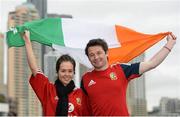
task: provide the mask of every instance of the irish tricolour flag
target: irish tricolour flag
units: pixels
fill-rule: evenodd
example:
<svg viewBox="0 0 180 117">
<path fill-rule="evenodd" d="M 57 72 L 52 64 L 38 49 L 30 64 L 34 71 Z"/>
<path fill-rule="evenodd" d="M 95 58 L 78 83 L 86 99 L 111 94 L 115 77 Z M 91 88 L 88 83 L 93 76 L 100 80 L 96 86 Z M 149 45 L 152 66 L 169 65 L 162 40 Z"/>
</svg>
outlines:
<svg viewBox="0 0 180 117">
<path fill-rule="evenodd" d="M 110 64 L 117 62 L 128 62 L 137 56 L 141 54 L 147 49 L 149 48 L 169 34 L 169 32 L 164 33 L 152 34 L 146 34 L 140 33 L 128 28 L 118 25 L 113 24 L 111 25 L 86 21 L 79 21 L 72 19 L 50 18 L 46 18 L 48 19 L 37 20 L 30 22 L 25 23 L 24 25 L 12 28 L 11 27 L 7 33 L 7 42 L 9 47 L 17 47 L 24 46 L 24 42 L 20 35 L 25 30 L 30 30 L 30 35 L 31 41 L 35 41 L 52 47 L 56 50 L 63 54 L 69 54 L 75 58 L 79 62 L 87 66 L 91 66 L 90 65 L 84 51 L 86 45 L 90 39 L 102 38 L 108 43 L 109 49 L 109 60 Z"/>
</svg>

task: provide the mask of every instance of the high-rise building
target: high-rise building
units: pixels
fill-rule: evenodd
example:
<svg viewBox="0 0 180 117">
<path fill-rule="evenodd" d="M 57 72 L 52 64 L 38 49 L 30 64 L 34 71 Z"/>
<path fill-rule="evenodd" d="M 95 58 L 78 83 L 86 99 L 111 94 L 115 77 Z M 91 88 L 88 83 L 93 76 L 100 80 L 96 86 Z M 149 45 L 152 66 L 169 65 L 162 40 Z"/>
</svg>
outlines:
<svg viewBox="0 0 180 117">
<path fill-rule="evenodd" d="M 170 113 L 173 114 L 174 113 L 175 114 L 176 113 L 180 115 L 180 99 L 173 98 L 163 97 L 162 99 L 161 97 L 160 104 L 160 109 L 161 115 L 166 115 L 166 114 L 170 115 Z"/>
<path fill-rule="evenodd" d="M 153 108 L 153 111 L 149 112 L 148 113 L 149 116 L 180 116 L 180 99 L 175 98 L 163 97 L 162 97 L 160 101 L 159 106 Z"/>
<path fill-rule="evenodd" d="M 55 81 L 57 77 L 56 68 L 56 62 L 58 58 L 58 55 L 54 52 L 56 51 L 53 51 L 49 52 L 50 53 L 44 55 L 44 73 L 48 78 L 50 82 L 54 83 L 54 81 Z"/>
<path fill-rule="evenodd" d="M 35 5 L 36 8 L 41 19 L 42 18 L 46 18 L 47 10 L 47 0 L 27 0 L 28 3 L 33 3 L 31 4 Z"/>
<path fill-rule="evenodd" d="M 17 113 L 18 116 L 38 116 L 42 115 L 41 105 L 40 104 L 37 98 L 30 85 L 29 84 L 29 78 L 31 74 L 30 70 L 28 66 L 27 61 L 25 49 L 25 47 L 11 47 L 8 51 L 8 95 L 13 102 L 11 102 L 13 106 L 10 105 L 10 110 L 14 110 L 18 111 L 13 113 Z M 13 27 L 18 25 L 22 25 L 24 22 L 31 21 L 37 19 L 39 19 L 39 15 L 36 9 L 33 4 L 27 3 L 25 3 L 21 5 L 16 7 L 15 11 L 9 13 L 8 20 L 8 27 Z M 36 57 L 37 62 L 41 67 L 41 45 L 37 43 L 33 42 L 32 44 L 34 52 Z M 12 109 L 15 108 L 17 109 Z"/>
<path fill-rule="evenodd" d="M 145 91 L 145 79 L 143 74 L 142 76 L 131 81 L 130 82 L 128 87 L 127 96 L 127 100 L 128 104 L 129 112 L 132 116 L 146 116 L 147 114 L 147 107 Z M 139 62 L 144 60 L 144 54 L 141 55 L 134 59 L 129 63 L 132 63 Z"/>
<path fill-rule="evenodd" d="M 3 70 L 4 65 L 3 62 L 3 57 L 4 51 L 3 53 L 4 49 L 3 50 L 4 47 L 3 42 L 4 44 L 3 40 L 4 42 L 4 36 L 1 32 L 0 34 L 0 66 L 1 64 L 0 69 L 0 94 L 6 96 L 7 96 L 7 85 L 4 84 L 4 80 L 3 77 L 4 79 L 3 75 L 4 77 Z"/>
</svg>

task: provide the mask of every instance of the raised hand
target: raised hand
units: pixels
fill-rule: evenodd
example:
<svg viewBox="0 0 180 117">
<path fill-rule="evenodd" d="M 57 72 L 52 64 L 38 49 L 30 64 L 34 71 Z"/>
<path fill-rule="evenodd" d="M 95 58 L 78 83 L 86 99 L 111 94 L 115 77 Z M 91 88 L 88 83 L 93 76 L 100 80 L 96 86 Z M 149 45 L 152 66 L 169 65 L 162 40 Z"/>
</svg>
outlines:
<svg viewBox="0 0 180 117">
<path fill-rule="evenodd" d="M 24 39 L 25 43 L 29 43 L 30 41 L 30 32 L 26 30 L 25 31 L 22 35 L 23 39 Z"/>
<path fill-rule="evenodd" d="M 167 38 L 167 44 L 165 46 L 169 48 L 171 50 L 176 43 L 176 41 L 177 37 L 172 33 L 171 33 L 167 36 L 166 40 Z"/>
</svg>

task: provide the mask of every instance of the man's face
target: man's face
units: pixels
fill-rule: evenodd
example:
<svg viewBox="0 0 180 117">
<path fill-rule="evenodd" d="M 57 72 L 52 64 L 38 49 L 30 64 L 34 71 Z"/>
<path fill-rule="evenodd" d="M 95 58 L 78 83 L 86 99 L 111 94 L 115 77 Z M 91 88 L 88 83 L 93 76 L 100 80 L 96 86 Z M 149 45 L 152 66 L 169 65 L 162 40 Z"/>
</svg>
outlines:
<svg viewBox="0 0 180 117">
<path fill-rule="evenodd" d="M 102 47 L 97 45 L 98 46 L 92 46 L 88 48 L 88 57 L 92 65 L 93 65 L 96 70 L 105 70 L 107 67 L 108 66 L 107 53 L 106 54 Z"/>
</svg>

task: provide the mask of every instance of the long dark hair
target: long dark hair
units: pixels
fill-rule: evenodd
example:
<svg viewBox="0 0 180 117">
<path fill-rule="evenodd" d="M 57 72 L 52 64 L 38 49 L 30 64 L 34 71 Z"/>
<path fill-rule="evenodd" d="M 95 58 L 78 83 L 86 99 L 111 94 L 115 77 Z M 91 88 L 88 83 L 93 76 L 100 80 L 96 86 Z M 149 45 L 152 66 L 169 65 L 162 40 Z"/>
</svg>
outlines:
<svg viewBox="0 0 180 117">
<path fill-rule="evenodd" d="M 69 101 L 68 96 L 73 90 L 75 87 L 74 81 L 72 80 L 71 79 L 70 83 L 65 86 L 64 86 L 62 82 L 57 78 L 56 82 L 55 80 L 56 91 L 59 98 L 58 103 L 56 109 L 56 116 L 67 116 L 68 114 L 68 105 Z M 66 54 L 61 56 L 60 57 L 57 61 L 56 64 L 56 70 L 57 74 L 60 68 L 61 63 L 64 62 L 71 62 L 73 66 L 74 73 L 75 75 L 75 68 L 76 64 L 74 59 L 70 56 Z"/>
</svg>

